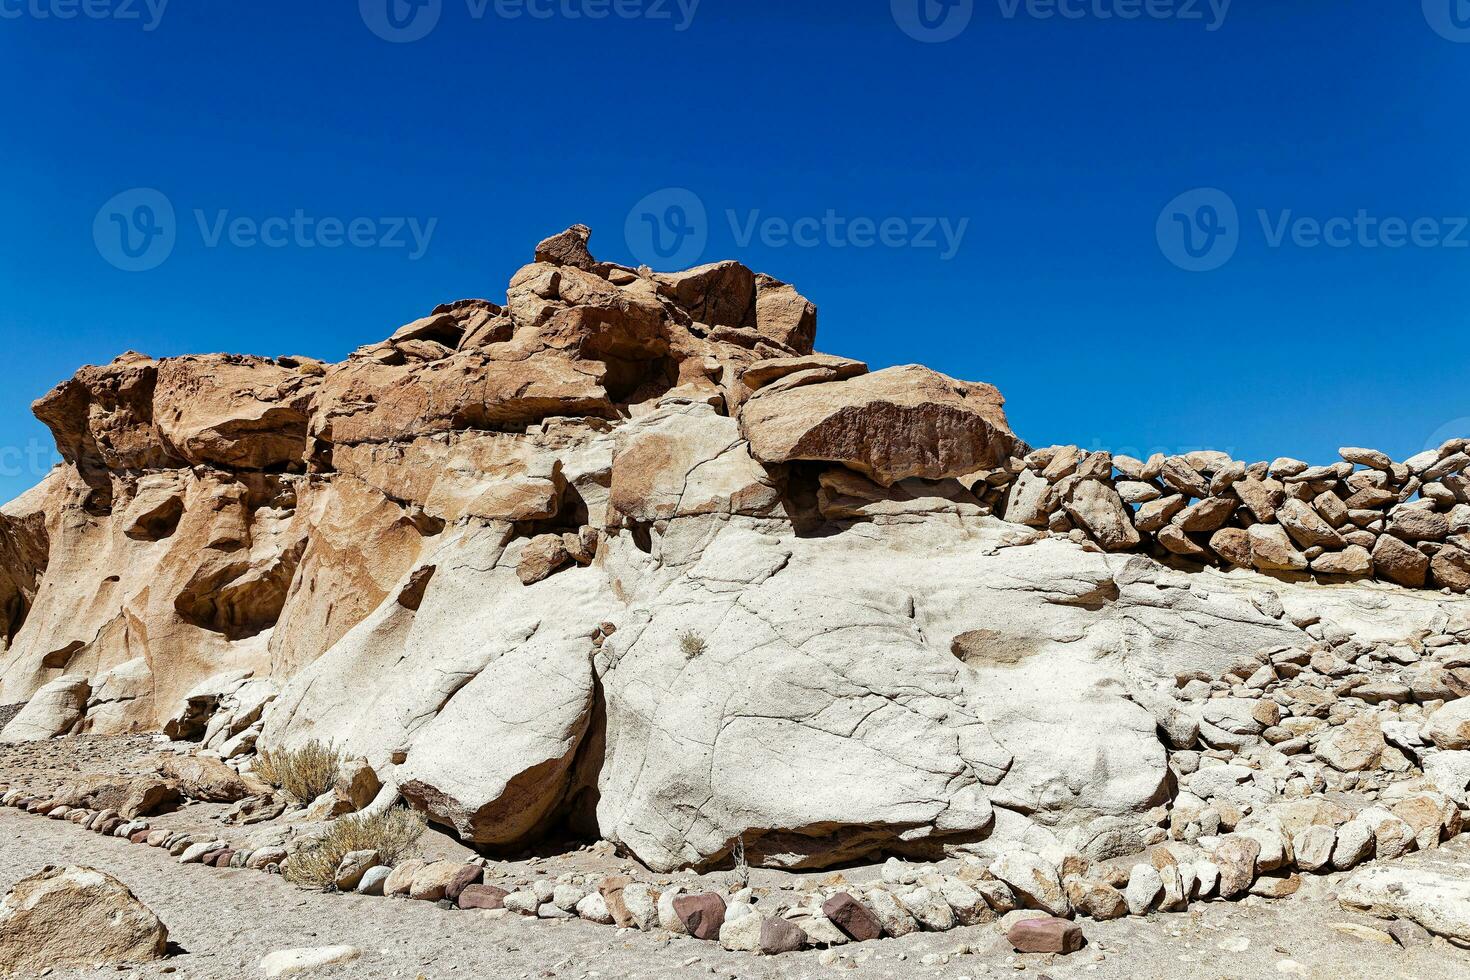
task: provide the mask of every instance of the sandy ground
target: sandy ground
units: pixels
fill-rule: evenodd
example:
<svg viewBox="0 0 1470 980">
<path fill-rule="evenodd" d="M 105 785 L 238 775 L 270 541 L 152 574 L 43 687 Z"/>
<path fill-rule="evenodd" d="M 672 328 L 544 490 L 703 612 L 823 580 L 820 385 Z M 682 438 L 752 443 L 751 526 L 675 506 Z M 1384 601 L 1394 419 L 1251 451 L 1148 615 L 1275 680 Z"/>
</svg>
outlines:
<svg viewBox="0 0 1470 980">
<path fill-rule="evenodd" d="M 1376 923 L 1370 918 L 1343 912 L 1330 897 L 1333 878 L 1312 878 L 1298 895 L 1282 902 L 1212 903 L 1185 913 L 1106 923 L 1083 922 L 1090 946 L 1068 958 L 1013 954 L 993 925 L 847 947 L 848 961 L 823 967 L 815 951 L 769 959 L 726 952 L 714 944 L 574 922 L 555 923 L 517 918 L 488 920 L 481 913 L 450 911 L 428 903 L 307 892 L 261 873 L 180 866 L 161 851 L 87 833 L 70 824 L 0 809 L 0 888 L 8 890 L 17 880 L 47 864 L 85 864 L 105 870 L 125 882 L 168 924 L 177 953 L 159 965 L 102 972 L 119 977 L 233 978 L 259 976 L 258 960 L 269 951 L 291 947 L 348 944 L 362 949 L 362 958 L 318 975 L 360 978 L 642 978 L 685 976 L 753 978 L 848 976 L 858 978 L 1023 976 L 1170 980 L 1198 977 L 1238 980 L 1295 975 L 1324 978 L 1470 978 L 1470 953 L 1440 941 L 1408 950 L 1344 936 L 1328 928 L 1330 922 Z M 1428 857 L 1470 871 L 1470 849 L 1461 846 Z M 923 955 L 973 949 L 945 964 L 923 965 Z M 52 977 L 97 976 L 89 972 L 53 972 Z"/>
<path fill-rule="evenodd" d="M 1330 928 L 1341 921 L 1383 927 L 1381 921 L 1342 910 L 1332 895 L 1342 876 L 1306 877 L 1301 892 L 1285 901 L 1196 904 L 1189 912 L 1104 923 L 1082 920 L 1089 946 L 1067 957 L 1015 955 L 995 924 L 840 948 L 843 960 L 824 966 L 817 950 L 766 959 L 659 932 L 645 934 L 581 922 L 489 917 L 426 903 L 307 891 L 260 872 L 179 865 L 163 851 L 89 833 L 73 825 L 0 808 L 0 892 L 48 864 L 82 864 L 108 871 L 128 885 L 168 925 L 176 951 L 167 961 L 142 968 L 99 971 L 115 977 L 239 978 L 260 976 L 259 959 L 277 949 L 347 944 L 362 950 L 359 960 L 316 974 L 325 977 L 382 978 L 657 978 L 678 976 L 736 978 L 974 978 L 999 976 L 1157 980 L 1198 977 L 1243 980 L 1283 976 L 1470 979 L 1470 953 L 1439 940 L 1410 950 L 1347 936 Z M 164 755 L 188 748 L 145 735 L 116 738 L 84 736 L 0 748 L 0 782 L 46 791 L 85 773 L 150 773 Z M 622 873 L 661 885 L 677 880 L 716 890 L 728 884 L 730 874 L 656 876 L 596 847 L 496 864 L 486 877 L 504 884 L 573 871 L 596 875 Z M 201 830 L 240 842 L 263 828 L 224 827 L 213 818 L 225 807 L 213 803 L 149 819 L 155 827 Z M 1470 875 L 1470 836 L 1452 846 L 1411 858 Z M 422 857 L 466 859 L 472 853 L 448 836 L 430 831 L 419 844 Z M 757 891 L 793 884 L 798 875 L 754 869 L 750 881 Z M 840 871 L 848 882 L 878 877 L 877 865 Z M 98 971 L 51 973 L 51 977 L 98 976 Z M 945 954 L 950 961 L 924 963 L 924 957 Z M 833 873 L 813 873 L 818 883 Z"/>
</svg>

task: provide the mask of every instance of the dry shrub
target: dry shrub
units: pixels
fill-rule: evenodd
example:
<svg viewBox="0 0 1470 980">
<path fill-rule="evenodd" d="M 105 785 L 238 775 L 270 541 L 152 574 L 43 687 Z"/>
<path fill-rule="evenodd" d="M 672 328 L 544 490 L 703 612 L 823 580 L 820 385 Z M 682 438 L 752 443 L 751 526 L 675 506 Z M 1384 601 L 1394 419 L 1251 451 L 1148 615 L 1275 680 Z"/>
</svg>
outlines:
<svg viewBox="0 0 1470 980">
<path fill-rule="evenodd" d="M 691 660 L 706 652 L 706 642 L 703 637 L 692 631 L 688 631 L 680 635 L 679 640 L 681 649 L 687 659 Z"/>
<path fill-rule="evenodd" d="M 260 777 L 283 791 L 297 803 L 308 804 L 332 788 L 337 779 L 342 761 L 340 753 L 330 745 L 314 740 L 296 749 L 284 749 L 272 752 L 261 749 L 254 771 Z"/>
<path fill-rule="evenodd" d="M 426 821 L 422 814 L 404 807 L 393 807 L 382 811 L 344 817 L 329 824 L 323 836 L 292 855 L 282 870 L 285 878 L 293 883 L 307 886 L 326 887 L 333 884 L 337 870 L 346 855 L 355 851 L 376 850 L 380 864 L 392 866 L 409 854 L 426 827 Z"/>
</svg>

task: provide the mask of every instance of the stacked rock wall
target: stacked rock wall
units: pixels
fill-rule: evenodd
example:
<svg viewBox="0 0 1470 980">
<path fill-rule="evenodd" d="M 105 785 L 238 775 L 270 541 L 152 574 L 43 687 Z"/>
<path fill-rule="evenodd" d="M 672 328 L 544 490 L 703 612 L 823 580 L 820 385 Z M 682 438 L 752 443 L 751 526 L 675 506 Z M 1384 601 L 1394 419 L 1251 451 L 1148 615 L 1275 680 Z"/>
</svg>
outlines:
<svg viewBox="0 0 1470 980">
<path fill-rule="evenodd" d="M 1377 578 L 1415 589 L 1430 586 L 1464 594 L 1470 585 L 1470 468 L 1469 440 L 1459 438 L 1397 464 L 1381 452 L 1359 448 L 1341 448 L 1342 462 L 1316 467 L 1292 458 L 1247 464 L 1210 450 L 1179 456 L 1156 455 L 1145 461 L 1066 445 L 1040 449 L 1009 463 L 1014 475 L 1002 510 L 1007 520 L 1093 543 L 1109 551 L 1145 551 L 1166 559 L 1256 570 L 1278 576 L 1316 576 L 1329 580 Z"/>
</svg>

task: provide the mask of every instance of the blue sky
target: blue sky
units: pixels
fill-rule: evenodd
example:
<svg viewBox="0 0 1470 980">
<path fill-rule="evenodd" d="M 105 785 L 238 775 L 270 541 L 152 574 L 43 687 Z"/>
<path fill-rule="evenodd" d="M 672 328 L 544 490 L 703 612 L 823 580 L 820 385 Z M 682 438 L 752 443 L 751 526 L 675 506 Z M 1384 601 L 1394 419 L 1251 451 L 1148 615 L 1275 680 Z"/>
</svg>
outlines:
<svg viewBox="0 0 1470 980">
<path fill-rule="evenodd" d="M 832 0 L 432 0 L 389 21 L 384 1 L 0 0 L 0 208 L 0 340 L 10 357 L 0 396 L 0 500 L 36 481 L 35 448 L 50 443 L 28 403 L 77 367 L 133 348 L 157 355 L 219 350 L 338 358 L 448 299 L 500 296 L 536 240 L 579 220 L 592 226 L 599 257 L 658 265 L 642 215 L 694 234 L 663 239 L 699 260 L 733 257 L 796 284 L 821 307 L 820 348 L 882 365 L 915 362 L 1003 389 L 1016 431 L 1036 445 L 1060 441 L 1133 452 L 1217 447 L 1251 460 L 1285 454 L 1326 462 L 1341 444 L 1373 445 L 1400 457 L 1470 428 L 1469 180 L 1464 98 L 1470 78 L 1470 1 L 1124 0 L 923 0 Z M 125 226 L 137 256 L 120 251 Z"/>
</svg>

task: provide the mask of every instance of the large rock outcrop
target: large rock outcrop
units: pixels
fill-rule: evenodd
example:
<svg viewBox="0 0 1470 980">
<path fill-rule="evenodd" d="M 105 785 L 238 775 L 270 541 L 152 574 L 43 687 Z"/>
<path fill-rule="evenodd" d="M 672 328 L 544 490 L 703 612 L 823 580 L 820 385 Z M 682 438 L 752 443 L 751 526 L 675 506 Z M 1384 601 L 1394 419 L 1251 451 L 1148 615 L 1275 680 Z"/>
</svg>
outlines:
<svg viewBox="0 0 1470 980">
<path fill-rule="evenodd" d="M 1231 735 L 1162 694 L 1178 677 L 1227 675 L 1248 651 L 1309 646 L 1328 628 L 1393 642 L 1470 627 L 1470 600 L 1402 584 L 1457 589 L 1466 539 L 1462 445 L 1397 465 L 1361 450 L 1334 467 L 1236 463 L 1216 453 L 1141 462 L 1060 446 L 1034 452 L 1010 430 L 997 389 L 910 366 L 881 369 L 814 351 L 816 309 L 792 287 L 728 261 L 668 274 L 597 261 L 581 225 L 541 243 L 498 301 L 447 303 L 338 363 L 216 355 L 155 360 L 134 354 L 82 371 L 36 403 L 67 461 L 36 490 L 0 511 L 1 705 L 30 701 L 64 676 L 87 684 L 69 731 L 161 730 L 218 748 L 243 737 L 271 749 L 317 739 L 338 744 L 439 825 L 487 848 L 517 847 L 563 829 L 605 837 L 655 869 L 718 864 L 738 848 L 762 864 L 815 868 L 885 851 L 906 854 L 1053 835 L 1075 842 L 1138 838 L 1173 787 L 1164 746 Z"/>
</svg>

